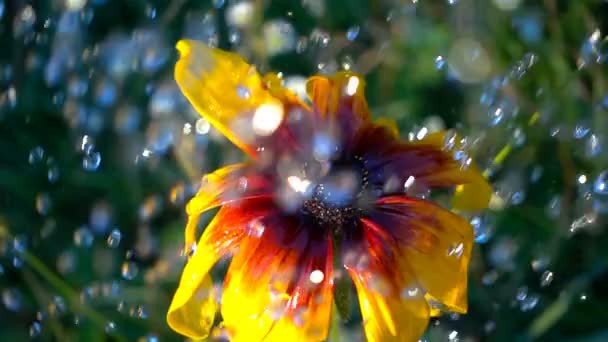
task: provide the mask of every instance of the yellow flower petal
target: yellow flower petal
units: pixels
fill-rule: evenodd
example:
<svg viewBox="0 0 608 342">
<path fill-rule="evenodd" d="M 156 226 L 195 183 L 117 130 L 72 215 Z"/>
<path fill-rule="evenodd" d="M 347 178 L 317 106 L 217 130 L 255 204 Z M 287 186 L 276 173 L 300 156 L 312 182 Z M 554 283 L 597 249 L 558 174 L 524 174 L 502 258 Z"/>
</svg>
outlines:
<svg viewBox="0 0 608 342">
<path fill-rule="evenodd" d="M 265 180 L 248 164 L 243 163 L 226 166 L 204 176 L 198 192 L 189 202 L 186 207 L 186 211 L 189 216 L 185 231 L 185 252 L 188 253 L 196 239 L 197 227 L 200 215 L 208 210 L 227 203 L 265 196 L 269 196 L 271 191 L 266 180 Z"/>
<path fill-rule="evenodd" d="M 407 299 L 402 299 L 398 297 L 388 297 L 372 291 L 359 280 L 355 278 L 354 283 L 357 290 L 366 337 L 368 342 L 389 342 L 393 341 L 406 342 L 417 341 L 424 332 L 428 323 L 429 317 L 429 308 L 427 303 L 422 295 L 415 298 Z"/>
<path fill-rule="evenodd" d="M 488 182 L 474 163 L 465 168 L 460 167 L 459 163 L 453 162 L 445 165 L 443 169 L 437 170 L 428 176 L 428 180 L 436 183 L 457 185 L 455 193 L 452 199 L 452 207 L 456 209 L 465 210 L 478 210 L 487 208 L 492 194 L 492 189 Z M 429 145 L 435 147 L 436 149 L 443 150 L 445 145 L 446 131 L 442 131 L 430 134 L 415 144 L 422 145 Z M 451 158 L 455 157 L 453 153 L 461 147 L 459 136 L 454 136 L 453 139 L 454 148 L 444 153 L 450 153 Z"/>
<path fill-rule="evenodd" d="M 467 279 L 468 265 L 473 244 L 473 230 L 469 223 L 457 215 L 426 201 L 413 199 L 403 196 L 392 196 L 380 199 L 377 203 L 379 214 L 373 214 L 373 220 L 381 226 L 390 226 L 399 227 L 402 231 L 393 234 L 401 234 L 399 247 L 421 286 L 428 294 L 454 312 L 467 313 Z"/>
<path fill-rule="evenodd" d="M 176 47 L 180 53 L 180 58 L 175 67 L 175 78 L 183 93 L 198 112 L 231 141 L 251 156 L 255 156 L 255 136 L 252 130 L 252 118 L 256 108 L 264 104 L 269 104 L 275 106 L 282 106 L 281 102 L 275 98 L 265 89 L 262 79 L 253 66 L 245 62 L 239 55 L 209 47 L 203 43 L 191 40 L 180 40 Z"/>
<path fill-rule="evenodd" d="M 368 342 L 417 341 L 424 332 L 428 323 L 430 310 L 422 288 L 419 287 L 410 268 L 406 263 L 397 246 L 393 244 L 382 228 L 371 221 L 363 219 L 365 247 L 360 250 L 346 252 L 353 255 L 344 258 L 346 268 L 354 283 L 357 293 L 366 337 Z M 355 246 L 359 239 L 354 239 Z M 353 259 L 357 261 L 348 261 Z"/>
<path fill-rule="evenodd" d="M 205 230 L 197 246 L 194 254 L 188 261 L 185 267 L 176 292 L 167 315 L 167 320 L 170 327 L 181 334 L 193 338 L 202 338 L 208 335 L 216 310 L 216 298 L 208 272 L 220 257 L 232 252 L 247 234 L 247 224 L 253 220 L 264 218 L 276 209 L 271 200 L 262 200 L 256 199 L 242 203 L 237 207 L 223 206 Z"/>
<path fill-rule="evenodd" d="M 238 341 L 321 341 L 326 338 L 329 324 L 332 301 L 332 286 L 331 275 L 332 259 L 327 240 L 313 244 L 308 238 L 309 232 L 303 229 L 298 232 L 292 227 L 274 225 L 267 228 L 266 234 L 258 239 L 247 239 L 240 247 L 230 266 L 226 280 L 221 309 L 224 324 L 233 342 Z M 287 240 L 276 241 L 277 230 L 286 229 L 294 232 L 292 237 Z M 323 273 L 323 278 L 315 278 L 317 283 L 313 283 L 309 278 L 313 269 Z"/>
<path fill-rule="evenodd" d="M 207 337 L 215 316 L 216 310 L 216 302 L 211 277 L 207 274 L 211 268 L 216 262 L 221 255 L 214 249 L 208 240 L 208 236 L 211 235 L 211 231 L 217 227 L 218 222 L 217 217 L 210 224 L 208 228 L 198 244 L 197 251 L 194 255 L 187 263 L 182 274 L 178 288 L 175 294 L 167 315 L 167 322 L 172 329 L 181 334 L 191 338 L 198 339 Z"/>
<path fill-rule="evenodd" d="M 344 71 L 337 73 L 331 77 L 321 76 L 312 76 L 307 82 L 307 92 L 310 98 L 313 103 L 313 107 L 322 118 L 329 115 L 349 115 L 354 114 L 357 119 L 368 120 L 370 116 L 364 91 L 365 87 L 364 79 L 359 75 L 352 72 Z"/>
</svg>

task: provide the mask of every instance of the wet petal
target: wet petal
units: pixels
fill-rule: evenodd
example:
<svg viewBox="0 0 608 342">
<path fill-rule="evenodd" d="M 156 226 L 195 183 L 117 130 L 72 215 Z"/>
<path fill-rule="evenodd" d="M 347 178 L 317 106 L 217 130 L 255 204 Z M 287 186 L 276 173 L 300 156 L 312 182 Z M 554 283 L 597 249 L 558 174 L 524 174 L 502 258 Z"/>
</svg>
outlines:
<svg viewBox="0 0 608 342">
<path fill-rule="evenodd" d="M 310 78 L 307 83 L 307 91 L 312 103 L 313 110 L 324 126 L 330 125 L 339 128 L 345 142 L 349 140 L 358 128 L 365 122 L 369 120 L 370 115 L 364 91 L 364 79 L 360 76 L 351 72 L 340 72 L 330 77 L 322 76 L 314 76 Z"/>
<path fill-rule="evenodd" d="M 300 227 L 294 219 L 277 218 L 263 222 L 267 228 L 259 239 L 248 239 L 240 246 L 240 250 L 231 263 L 226 280 L 222 303 L 222 314 L 225 326 L 231 336 L 231 341 L 320 341 L 326 339 L 332 302 L 332 252 L 328 237 L 315 236 L 306 228 Z M 314 277 L 310 274 L 316 271 Z"/>
<path fill-rule="evenodd" d="M 283 108 L 282 102 L 270 94 L 265 88 L 261 77 L 257 72 L 254 67 L 245 62 L 239 55 L 209 47 L 201 42 L 189 40 L 180 40 L 176 46 L 180 53 L 180 58 L 175 67 L 175 78 L 181 90 L 198 112 L 231 141 L 250 155 L 255 157 L 255 134 L 252 129 L 252 120 L 257 108 L 263 105 Z"/>
<path fill-rule="evenodd" d="M 429 178 L 429 184 L 458 184 L 452 202 L 452 207 L 464 210 L 479 210 L 487 207 L 491 197 L 492 189 L 486 178 L 482 175 L 475 163 L 473 161 L 466 169 L 461 167 L 461 161 L 454 163 L 450 163 L 450 167 L 445 168 L 443 172 L 439 172 Z M 448 137 L 446 132 L 442 131 L 428 135 L 418 144 L 429 145 L 439 149 L 445 149 L 446 141 Z M 456 136 L 452 136 L 456 142 L 454 147 L 447 151 L 453 160 L 458 159 L 455 154 L 461 146 L 458 141 L 460 139 Z"/>
<path fill-rule="evenodd" d="M 363 236 L 347 242 L 347 246 L 356 246 L 346 252 L 344 259 L 346 268 L 352 279 L 357 291 L 367 341 L 374 342 L 397 341 L 416 341 L 425 331 L 429 318 L 429 307 L 422 291 L 418 286 L 411 271 L 404 261 L 405 260 L 391 240 L 369 221 L 362 220 Z M 356 260 L 353 264 L 352 258 Z"/>
<path fill-rule="evenodd" d="M 467 312 L 467 277 L 468 267 L 473 241 L 473 231 L 469 223 L 457 215 L 430 202 L 411 198 L 404 196 L 390 196 L 379 199 L 376 204 L 376 210 L 369 215 L 369 219 L 385 230 L 387 234 L 393 237 L 406 259 L 408 264 L 414 272 L 416 279 L 428 294 L 444 305 L 451 311 L 462 313 Z"/>
<path fill-rule="evenodd" d="M 249 164 L 234 164 L 219 169 L 214 172 L 204 176 L 199 190 L 195 196 L 190 200 L 186 208 L 189 217 L 185 232 L 186 253 L 196 239 L 196 231 L 200 215 L 204 212 L 220 205 L 237 202 L 248 199 L 266 197 L 271 195 L 271 190 L 269 181 L 265 178 Z"/>
<path fill-rule="evenodd" d="M 229 207 L 223 207 L 208 226 L 198 244 L 195 253 L 188 261 L 185 267 L 179 284 L 167 315 L 167 321 L 170 327 L 179 333 L 192 338 L 203 338 L 208 335 L 211 326 L 216 312 L 216 300 L 212 285 L 212 281 L 208 273 L 211 268 L 217 261 L 221 257 L 235 248 L 245 235 L 247 223 L 252 220 L 263 218 L 275 209 L 270 201 L 250 201 L 239 208 Z"/>
<path fill-rule="evenodd" d="M 454 208 L 466 210 L 477 210 L 487 207 L 492 191 L 491 187 L 476 166 L 466 154 L 460 153 L 457 145 L 449 149 L 444 148 L 445 132 L 440 132 L 429 135 L 421 141 L 410 143 L 401 142 L 396 140 L 392 131 L 384 125 L 370 124 L 359 131 L 354 146 L 353 153 L 366 159 L 371 183 L 381 187 L 387 181 L 392 179 L 397 186 L 388 193 L 394 193 L 403 191 L 403 185 L 411 177 L 416 187 L 429 188 L 457 186 L 454 198 L 452 203 Z"/>
</svg>

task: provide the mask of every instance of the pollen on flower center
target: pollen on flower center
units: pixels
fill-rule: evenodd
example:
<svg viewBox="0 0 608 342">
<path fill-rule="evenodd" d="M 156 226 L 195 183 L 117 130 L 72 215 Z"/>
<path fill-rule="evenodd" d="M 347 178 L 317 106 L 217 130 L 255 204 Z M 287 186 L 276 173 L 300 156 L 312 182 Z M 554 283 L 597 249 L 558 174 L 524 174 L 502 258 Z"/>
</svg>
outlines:
<svg viewBox="0 0 608 342">
<path fill-rule="evenodd" d="M 361 213 L 362 209 L 359 205 L 359 200 L 363 194 L 367 187 L 368 179 L 368 173 L 363 164 L 362 159 L 357 157 L 354 161 L 342 162 L 338 162 L 334 164 L 332 172 L 316 185 L 312 193 L 312 197 L 303 203 L 303 210 L 304 214 L 310 217 L 317 225 L 333 229 L 337 229 L 357 218 Z"/>
</svg>

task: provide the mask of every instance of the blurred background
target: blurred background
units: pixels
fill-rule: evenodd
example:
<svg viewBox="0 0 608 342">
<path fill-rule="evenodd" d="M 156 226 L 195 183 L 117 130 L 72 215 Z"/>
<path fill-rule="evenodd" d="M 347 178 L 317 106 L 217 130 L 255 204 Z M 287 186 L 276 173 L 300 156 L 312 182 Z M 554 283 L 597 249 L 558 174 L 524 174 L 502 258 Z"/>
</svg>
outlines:
<svg viewBox="0 0 608 342">
<path fill-rule="evenodd" d="M 469 217 L 475 230 L 476 242 L 470 269 L 469 315 L 446 315 L 431 322 L 425 341 L 608 341 L 608 153 L 608 2 L 604 0 L 377 0 L 292 0 L 261 1 L 217 0 L 50 0 L 46 1 L 0 0 L 0 341 L 178 341 L 184 339 L 168 330 L 164 317 L 185 260 L 181 255 L 186 202 L 195 192 L 202 174 L 245 157 L 187 104 L 173 80 L 172 69 L 176 59 L 175 42 L 184 36 L 238 52 L 262 71 L 281 72 L 286 85 L 302 95 L 306 76 L 348 69 L 366 75 L 368 100 L 375 117 L 386 116 L 398 121 L 403 139 L 411 139 L 442 128 L 454 128 L 472 142 L 474 157 L 489 176 L 495 190 L 490 210 Z M 361 341 L 361 327 L 357 322 L 340 322 L 338 341 Z M 222 332 L 215 331 L 211 340 L 221 340 Z"/>
</svg>

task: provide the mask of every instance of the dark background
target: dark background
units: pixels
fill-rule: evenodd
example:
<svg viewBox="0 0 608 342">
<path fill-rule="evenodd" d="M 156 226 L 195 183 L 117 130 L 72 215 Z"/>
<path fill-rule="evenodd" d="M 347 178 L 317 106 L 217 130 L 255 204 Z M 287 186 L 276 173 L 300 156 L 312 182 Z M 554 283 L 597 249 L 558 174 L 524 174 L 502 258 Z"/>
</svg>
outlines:
<svg viewBox="0 0 608 342">
<path fill-rule="evenodd" d="M 608 204 L 608 81 L 607 2 L 598 0 L 388 1 L 341 0 L 263 1 L 246 4 L 241 1 L 149 1 L 77 0 L 40 1 L 0 0 L 0 293 L 0 340 L 180 340 L 166 325 L 164 317 L 183 264 L 180 254 L 185 201 L 193 195 L 201 175 L 244 156 L 196 115 L 177 89 L 171 75 L 176 56 L 173 46 L 180 37 L 191 37 L 241 54 L 263 71 L 281 71 L 286 79 L 348 68 L 366 75 L 368 99 L 374 115 L 397 119 L 404 139 L 422 129 L 453 128 L 475 142 L 473 152 L 496 190 L 490 210 L 473 217 L 477 240 L 470 268 L 469 315 L 448 315 L 432 322 L 425 338 L 429 341 L 608 341 L 608 240 L 605 227 Z M 361 340 L 360 323 L 348 322 L 340 326 L 341 341 Z M 234 14 L 237 6 L 249 6 L 244 26 L 235 24 Z"/>
</svg>

